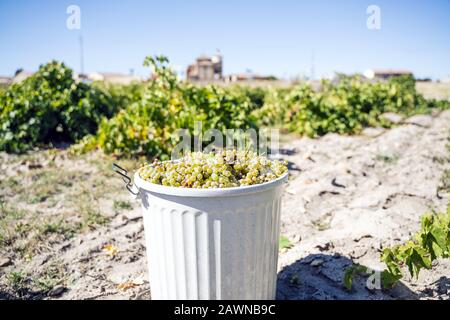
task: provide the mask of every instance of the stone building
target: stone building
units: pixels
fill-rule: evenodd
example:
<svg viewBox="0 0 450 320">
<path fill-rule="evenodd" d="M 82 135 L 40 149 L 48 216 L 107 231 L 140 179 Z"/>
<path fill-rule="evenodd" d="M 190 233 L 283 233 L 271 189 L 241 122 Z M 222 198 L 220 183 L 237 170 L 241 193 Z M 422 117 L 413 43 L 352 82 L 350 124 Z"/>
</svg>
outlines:
<svg viewBox="0 0 450 320">
<path fill-rule="evenodd" d="M 187 80 L 192 81 L 208 82 L 223 79 L 222 57 L 219 52 L 215 55 L 211 57 L 206 55 L 202 55 L 196 59 L 195 63 L 188 66 L 186 73 Z"/>
</svg>

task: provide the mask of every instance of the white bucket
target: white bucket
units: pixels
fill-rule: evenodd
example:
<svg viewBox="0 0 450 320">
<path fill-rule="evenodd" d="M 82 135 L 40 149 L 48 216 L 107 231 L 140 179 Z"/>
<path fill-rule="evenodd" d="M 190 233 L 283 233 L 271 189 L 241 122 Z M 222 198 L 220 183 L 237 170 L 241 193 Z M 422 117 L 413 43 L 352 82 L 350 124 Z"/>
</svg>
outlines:
<svg viewBox="0 0 450 320">
<path fill-rule="evenodd" d="M 218 189 L 193 189 L 162 186 L 143 181 L 136 172 L 133 183 L 138 187 L 143 206 L 143 217 L 149 267 L 151 294 L 152 299 L 275 299 L 276 288 L 280 211 L 283 186 L 287 178 L 287 173 L 278 179 L 258 185 Z"/>
</svg>

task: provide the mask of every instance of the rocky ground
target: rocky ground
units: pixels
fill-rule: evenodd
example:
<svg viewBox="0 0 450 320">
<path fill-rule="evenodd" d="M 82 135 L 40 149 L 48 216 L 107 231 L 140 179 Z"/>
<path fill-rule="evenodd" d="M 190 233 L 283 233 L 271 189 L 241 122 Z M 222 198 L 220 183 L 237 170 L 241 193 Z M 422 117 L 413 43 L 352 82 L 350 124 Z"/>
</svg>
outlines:
<svg viewBox="0 0 450 320">
<path fill-rule="evenodd" d="M 407 276 L 391 290 L 381 290 L 367 287 L 366 277 L 356 277 L 352 291 L 343 288 L 342 280 L 344 271 L 355 262 L 376 270 L 384 269 L 379 259 L 380 249 L 404 241 L 419 228 L 419 217 L 429 209 L 444 210 L 448 200 L 450 157 L 448 148 L 450 132 L 450 110 L 432 116 L 422 115 L 403 120 L 395 115 L 386 115 L 399 124 L 390 130 L 376 128 L 366 129 L 361 136 L 341 136 L 329 134 L 319 139 L 290 139 L 283 146 L 283 157 L 290 162 L 291 176 L 284 197 L 281 232 L 291 243 L 290 247 L 282 249 L 279 256 L 278 299 L 450 299 L 450 260 L 437 261 L 432 271 L 421 271 L 419 279 L 411 279 Z M 142 221 L 139 204 L 124 189 L 120 179 L 114 176 L 110 169 L 112 158 L 97 154 L 74 158 L 66 151 L 38 151 L 26 156 L 0 155 L 0 169 L 4 175 L 0 184 L 0 299 L 150 299 Z M 120 162 L 129 168 L 135 167 L 136 163 Z"/>
<path fill-rule="evenodd" d="M 450 261 L 439 261 L 432 271 L 423 271 L 418 280 L 406 278 L 392 290 L 367 290 L 366 279 L 359 279 L 353 291 L 349 292 L 341 287 L 344 270 L 356 262 L 377 271 L 385 267 L 379 260 L 380 249 L 406 240 L 419 229 L 421 215 L 432 209 L 444 212 L 448 200 L 450 112 L 446 111 L 438 116 L 418 115 L 405 120 L 397 119 L 400 123 L 398 127 L 388 130 L 367 128 L 361 136 L 346 137 L 330 134 L 318 140 L 301 139 L 288 143 L 292 154 L 286 157 L 292 162 L 296 177 L 290 181 L 285 193 L 282 221 L 282 232 L 295 242 L 294 246 L 280 256 L 280 265 L 278 298 L 285 299 L 397 299 L 433 298 L 448 299 L 450 292 Z"/>
</svg>

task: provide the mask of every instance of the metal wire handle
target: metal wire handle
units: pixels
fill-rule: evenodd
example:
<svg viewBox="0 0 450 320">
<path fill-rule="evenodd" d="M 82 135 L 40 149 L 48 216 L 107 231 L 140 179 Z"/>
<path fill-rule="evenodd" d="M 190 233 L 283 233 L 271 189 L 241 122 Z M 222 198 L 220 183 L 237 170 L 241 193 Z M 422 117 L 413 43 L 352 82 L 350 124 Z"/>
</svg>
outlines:
<svg viewBox="0 0 450 320">
<path fill-rule="evenodd" d="M 128 174 L 127 170 L 126 170 L 117 164 L 115 163 L 113 163 L 112 167 L 113 171 L 120 175 L 121 176 L 123 181 L 125 182 L 127 190 L 131 193 L 136 196 L 139 194 L 139 190 L 138 192 L 133 191 L 134 184 L 133 186 L 132 180 L 128 175 Z"/>
</svg>

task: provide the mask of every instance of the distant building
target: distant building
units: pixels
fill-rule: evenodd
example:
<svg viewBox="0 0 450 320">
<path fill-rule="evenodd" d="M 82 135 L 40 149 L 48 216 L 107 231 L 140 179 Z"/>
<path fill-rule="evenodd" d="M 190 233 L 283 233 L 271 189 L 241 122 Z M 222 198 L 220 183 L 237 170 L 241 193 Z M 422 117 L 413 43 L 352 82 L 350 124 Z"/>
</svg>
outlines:
<svg viewBox="0 0 450 320">
<path fill-rule="evenodd" d="M 103 73 L 99 72 L 95 72 L 88 74 L 80 74 L 73 72 L 73 79 L 77 81 L 84 82 L 102 81 L 104 82 L 118 84 L 128 84 L 135 81 L 139 81 L 143 80 L 139 77 L 134 75 L 129 75 L 117 73 L 111 73 L 105 72 Z M 0 85 L 12 83 L 17 83 L 21 82 L 34 74 L 34 72 L 24 71 L 19 71 L 15 76 L 11 78 L 7 77 L 0 77 Z"/>
<path fill-rule="evenodd" d="M 197 58 L 195 63 L 188 66 L 186 72 L 186 80 L 194 82 L 208 82 L 221 81 L 231 83 L 229 82 L 250 81 L 270 81 L 277 80 L 277 78 L 273 76 L 264 76 L 256 74 L 248 70 L 244 73 L 240 73 L 225 75 L 223 73 L 223 60 L 222 56 L 219 52 L 212 56 L 202 55 Z"/>
<path fill-rule="evenodd" d="M 73 79 L 78 82 L 84 82 L 88 83 L 91 82 L 91 81 L 88 76 L 87 74 L 83 73 L 73 73 Z"/>
<path fill-rule="evenodd" d="M 13 77 L 12 82 L 13 83 L 18 83 L 23 81 L 34 74 L 34 72 L 24 71 L 20 71 Z"/>
<path fill-rule="evenodd" d="M 109 83 L 118 84 L 129 84 L 136 81 L 141 81 L 141 78 L 137 76 L 133 75 L 129 75 L 117 73 L 108 73 L 106 72 L 102 73 L 98 72 L 94 72 L 87 75 L 87 79 L 91 81 L 101 81 Z"/>
<path fill-rule="evenodd" d="M 1 76 L 0 77 L 0 86 L 7 86 L 12 83 L 12 79 L 11 77 Z"/>
<path fill-rule="evenodd" d="M 223 79 L 222 56 L 218 52 L 217 54 L 211 57 L 203 55 L 197 58 L 195 63 L 190 65 L 187 67 L 186 76 L 187 80 L 192 81 L 212 81 L 219 80 Z"/>
<path fill-rule="evenodd" d="M 230 74 L 224 77 L 225 82 L 229 82 L 250 81 L 272 81 L 277 80 L 277 78 L 273 76 L 264 76 L 256 74 L 250 73 L 238 73 L 236 74 Z"/>
<path fill-rule="evenodd" d="M 379 69 L 369 69 L 364 72 L 364 74 L 368 79 L 372 79 L 376 78 L 377 79 L 388 79 L 393 77 L 406 76 L 413 76 L 412 72 L 408 70 L 404 70 L 386 69 L 385 70 Z"/>
</svg>

